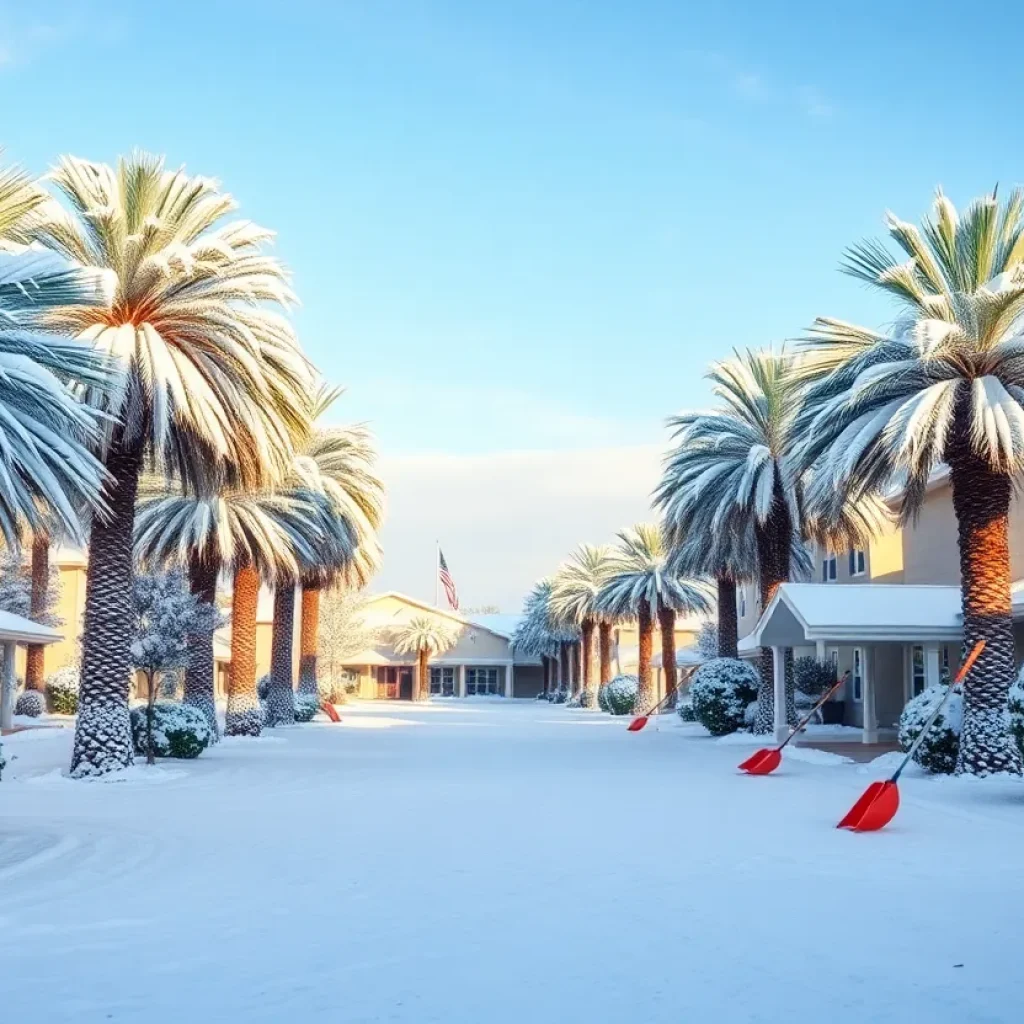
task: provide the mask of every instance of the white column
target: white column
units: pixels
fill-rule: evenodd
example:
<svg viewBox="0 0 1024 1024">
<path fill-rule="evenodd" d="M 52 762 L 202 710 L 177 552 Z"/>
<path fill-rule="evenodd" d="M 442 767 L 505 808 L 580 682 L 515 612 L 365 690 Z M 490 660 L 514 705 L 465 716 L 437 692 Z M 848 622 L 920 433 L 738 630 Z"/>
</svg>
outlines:
<svg viewBox="0 0 1024 1024">
<path fill-rule="evenodd" d="M 772 646 L 773 662 L 774 690 L 774 725 L 776 742 L 780 743 L 787 739 L 790 731 L 786 719 L 785 664 L 785 648 L 777 646 Z"/>
<path fill-rule="evenodd" d="M 862 742 L 866 744 L 878 743 L 878 729 L 874 672 L 874 648 L 870 646 L 862 647 L 863 653 L 862 666 L 863 712 Z"/>
<path fill-rule="evenodd" d="M 2 685 L 0 685 L 0 728 L 9 729 L 13 728 L 13 716 L 15 700 L 15 687 L 16 683 L 15 670 L 15 659 L 16 645 L 12 640 L 3 645 Z"/>
<path fill-rule="evenodd" d="M 457 696 L 463 699 L 466 695 L 466 665 L 459 665 L 457 671 Z"/>
<path fill-rule="evenodd" d="M 925 679 L 926 687 L 936 686 L 940 683 L 941 671 L 940 650 L 937 644 L 925 645 L 924 651 L 925 667 Z"/>
<path fill-rule="evenodd" d="M 819 639 L 816 643 L 816 660 L 820 663 L 824 663 L 827 657 L 825 641 Z"/>
<path fill-rule="evenodd" d="M 510 660 L 505 667 L 505 675 L 504 694 L 506 698 L 512 698 L 514 694 L 514 664 Z"/>
</svg>

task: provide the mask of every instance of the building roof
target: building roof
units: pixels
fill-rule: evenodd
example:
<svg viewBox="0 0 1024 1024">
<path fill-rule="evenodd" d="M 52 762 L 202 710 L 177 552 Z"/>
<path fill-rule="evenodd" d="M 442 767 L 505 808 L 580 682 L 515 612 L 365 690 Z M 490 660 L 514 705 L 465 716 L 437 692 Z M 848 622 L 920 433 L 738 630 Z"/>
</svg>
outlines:
<svg viewBox="0 0 1024 1024">
<path fill-rule="evenodd" d="M 962 632 L 960 587 L 893 584 L 867 584 L 846 586 L 831 584 L 785 583 L 780 588 L 745 641 L 747 646 L 796 646 L 820 640 L 828 642 L 905 642 L 960 639 Z"/>
<path fill-rule="evenodd" d="M 37 623 L 8 611 L 0 611 L 0 642 L 9 642 L 44 645 L 62 640 L 64 636 L 54 629 Z"/>
<path fill-rule="evenodd" d="M 486 614 L 474 615 L 467 620 L 471 623 L 510 640 L 516 628 L 525 617 L 520 614 L 495 614 Z"/>
<path fill-rule="evenodd" d="M 450 620 L 465 626 L 475 626 L 493 634 L 506 641 L 510 639 L 510 633 L 505 632 L 495 624 L 488 624 L 487 620 L 492 619 L 507 620 L 516 616 L 480 616 L 469 619 L 455 612 L 434 606 L 394 590 L 368 596 L 367 601 L 368 605 L 387 598 L 392 598 L 427 612 Z"/>
</svg>

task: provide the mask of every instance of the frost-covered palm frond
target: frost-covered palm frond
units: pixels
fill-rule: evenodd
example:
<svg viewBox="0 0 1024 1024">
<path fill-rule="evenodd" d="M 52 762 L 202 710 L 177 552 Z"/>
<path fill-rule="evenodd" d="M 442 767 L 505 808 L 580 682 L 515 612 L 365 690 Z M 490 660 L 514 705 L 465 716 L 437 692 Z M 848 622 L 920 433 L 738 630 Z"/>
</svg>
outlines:
<svg viewBox="0 0 1024 1024">
<path fill-rule="evenodd" d="M 332 566 L 323 561 L 317 569 L 325 584 L 338 576 L 349 586 L 363 588 L 379 570 L 382 556 L 379 540 L 384 511 L 384 486 L 375 470 L 376 452 L 371 433 L 362 423 L 342 426 L 316 426 L 297 452 L 291 473 L 292 481 L 324 495 L 354 533 L 357 543 L 355 556 Z M 322 384 L 312 397 L 311 419 L 318 421 L 343 391 Z"/>
<path fill-rule="evenodd" d="M 1016 188 L 1000 203 L 995 191 L 972 202 L 961 214 L 939 188 L 936 194 L 932 215 L 923 219 L 920 228 L 890 213 L 885 214 L 888 233 L 901 251 L 897 256 L 878 240 L 869 240 L 848 249 L 842 269 L 853 276 L 898 297 L 915 317 L 953 321 L 957 294 L 975 292 L 1005 273 L 1016 274 L 1024 260 L 1024 193 Z"/>
<path fill-rule="evenodd" d="M 421 616 L 413 618 L 395 631 L 392 643 L 397 654 L 419 654 L 422 650 L 434 655 L 443 653 L 451 648 L 457 642 L 460 631 L 442 620 L 427 616 Z"/>
<path fill-rule="evenodd" d="M 545 579 L 538 582 L 527 596 L 524 603 L 524 618 L 517 626 L 511 642 L 512 649 L 519 653 L 534 656 L 556 656 L 561 643 L 574 641 L 579 635 L 578 627 L 556 620 L 552 613 L 551 604 L 554 587 L 553 579 Z"/>
<path fill-rule="evenodd" d="M 912 514 L 920 504 L 930 472 L 946 458 L 953 425 L 959 421 L 968 427 L 972 448 L 996 472 L 1014 476 L 1024 470 L 1024 286 L 1006 278 L 970 293 L 958 292 L 949 296 L 948 320 L 925 316 L 901 325 L 892 335 L 882 336 L 830 320 L 818 319 L 805 342 L 813 353 L 825 352 L 825 358 L 812 360 L 804 374 L 805 402 L 798 419 L 799 457 L 816 468 L 807 499 L 823 507 L 844 497 L 864 498 L 883 491 L 896 480 L 906 488 L 904 514 Z M 853 346 L 850 337 L 861 339 Z"/>
<path fill-rule="evenodd" d="M 581 626 L 585 621 L 598 617 L 597 598 L 608 572 L 612 550 L 609 546 L 582 544 L 557 570 L 552 581 L 553 585 L 547 607 L 548 613 L 553 620 L 573 626 Z"/>
<path fill-rule="evenodd" d="M 713 507 L 713 530 L 742 528 L 731 524 L 737 519 L 766 522 L 778 497 L 788 504 L 793 523 L 799 522 L 797 489 L 799 468 L 792 458 L 793 427 L 799 398 L 792 373 L 792 360 L 786 352 L 759 351 L 738 354 L 733 358 L 714 365 L 708 375 L 723 406 L 715 411 L 683 414 L 669 420 L 677 444 L 666 459 L 663 478 L 654 496 L 672 536 L 688 532 L 686 521 L 697 504 Z"/>
<path fill-rule="evenodd" d="M 126 442 L 145 444 L 153 460 L 190 487 L 210 494 L 222 478 L 242 487 L 263 487 L 285 476 L 291 465 L 294 439 L 308 434 L 311 372 L 280 309 L 294 300 L 283 265 L 263 251 L 272 233 L 244 220 L 226 220 L 237 204 L 211 180 L 166 170 L 162 159 L 138 153 L 112 167 L 71 157 L 63 158 L 49 176 L 64 195 L 66 206 L 51 199 L 32 213 L 31 237 L 76 264 L 110 269 L 117 276 L 112 306 L 65 307 L 50 314 L 48 324 L 57 331 L 86 340 L 124 369 L 123 385 L 112 392 L 83 383 L 83 400 L 122 421 Z"/>
<path fill-rule="evenodd" d="M 609 570 L 598 599 L 597 606 L 601 614 L 620 619 L 636 618 L 645 602 L 653 615 L 662 607 L 687 614 L 709 613 L 711 606 L 709 589 L 704 581 L 684 579 L 673 574 L 666 567 L 666 552 L 660 526 L 653 524 L 640 524 L 618 534 L 619 545 L 610 558 Z"/>
<path fill-rule="evenodd" d="M 336 548 L 347 548 L 350 558 L 354 547 L 353 537 L 320 496 L 303 491 L 275 494 L 224 490 L 218 497 L 204 498 L 189 494 L 146 495 L 138 507 L 135 526 L 135 555 L 143 563 L 186 565 L 194 554 L 213 559 L 226 566 L 251 563 L 266 580 L 298 580 L 306 567 L 316 564 L 321 557 L 339 558 Z"/>
<path fill-rule="evenodd" d="M 37 330 L 37 319 L 48 310 L 74 302 L 100 306 L 109 300 L 108 275 L 76 267 L 58 256 L 0 239 L 4 249 L 0 254 L 0 533 L 8 545 L 16 544 L 21 527 L 68 535 L 81 543 L 83 535 L 79 511 L 100 508 L 104 468 L 89 450 L 101 429 L 95 413 L 77 402 L 70 385 L 83 382 L 99 390 L 110 387 L 109 367 L 87 347 Z M 17 172 L 0 171 L 0 231 L 19 238 L 20 226 L 42 200 L 38 189 Z"/>
</svg>

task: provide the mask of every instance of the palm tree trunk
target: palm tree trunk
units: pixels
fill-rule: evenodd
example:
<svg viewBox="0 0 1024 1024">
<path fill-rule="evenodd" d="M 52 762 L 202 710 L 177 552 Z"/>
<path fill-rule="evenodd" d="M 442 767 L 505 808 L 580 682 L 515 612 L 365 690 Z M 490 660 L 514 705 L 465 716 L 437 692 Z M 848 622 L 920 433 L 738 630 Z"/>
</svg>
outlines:
<svg viewBox="0 0 1024 1024">
<path fill-rule="evenodd" d="M 738 626 L 737 603 L 737 588 L 735 580 L 728 577 L 718 577 L 716 581 L 717 587 L 718 643 L 717 655 L 721 658 L 738 659 Z"/>
<path fill-rule="evenodd" d="M 429 670 L 429 652 L 425 647 L 418 651 L 418 660 L 413 692 L 413 701 L 427 701 L 430 695 Z"/>
<path fill-rule="evenodd" d="M 302 586 L 301 601 L 300 654 L 298 692 L 306 696 L 319 699 L 318 674 L 318 645 L 319 629 L 320 587 L 312 584 Z"/>
<path fill-rule="evenodd" d="M 969 651 L 980 640 L 987 642 L 964 687 L 964 717 L 956 772 L 983 775 L 1004 772 L 1021 773 L 1021 755 L 1006 726 L 1008 691 L 1014 677 L 1014 644 L 1012 624 L 1008 530 L 1011 478 L 991 471 L 985 461 L 975 454 L 970 441 L 968 409 L 957 413 L 949 450 L 954 513 L 957 519 L 962 588 L 965 651 Z"/>
<path fill-rule="evenodd" d="M 541 655 L 542 671 L 543 684 L 542 693 L 546 696 L 549 692 L 551 669 L 550 661 L 547 655 Z"/>
<path fill-rule="evenodd" d="M 559 676 L 559 689 L 565 691 L 567 699 L 571 689 L 571 681 L 569 673 L 569 650 L 570 644 L 564 641 L 559 643 L 559 657 L 560 661 Z"/>
<path fill-rule="evenodd" d="M 580 648 L 582 667 L 582 677 L 581 700 L 582 706 L 588 708 L 597 706 L 596 691 L 593 668 L 593 644 L 594 624 L 592 620 L 587 619 L 582 623 Z"/>
<path fill-rule="evenodd" d="M 781 484 L 776 481 L 773 505 L 766 522 L 755 526 L 759 565 L 759 576 L 762 612 L 772 600 L 780 585 L 789 580 L 792 532 L 792 523 L 789 509 L 782 492 Z M 762 647 L 760 655 L 760 685 L 758 695 L 754 731 L 760 734 L 771 733 L 774 727 L 774 669 L 772 649 Z M 795 695 L 790 695 L 790 685 L 787 679 L 787 721 L 796 724 Z"/>
<path fill-rule="evenodd" d="M 293 676 L 293 647 L 295 607 L 295 587 L 293 582 L 275 585 L 272 636 L 270 681 L 267 700 L 267 726 L 295 725 L 294 681 Z"/>
<path fill-rule="evenodd" d="M 612 658 L 611 654 L 612 642 L 612 624 L 607 622 L 600 622 L 598 626 L 599 686 L 605 686 L 612 679 Z"/>
<path fill-rule="evenodd" d="M 38 622 L 46 615 L 49 586 L 49 564 L 50 538 L 40 531 L 33 535 L 31 558 L 31 585 L 29 618 Z M 26 690 L 44 691 L 45 686 L 45 645 L 32 644 L 27 646 L 25 684 Z"/>
<path fill-rule="evenodd" d="M 676 690 L 678 683 L 678 672 L 676 664 L 675 626 L 676 614 L 674 610 L 661 605 L 658 614 L 662 645 L 662 654 L 663 674 L 665 682 L 665 698 Z"/>
<path fill-rule="evenodd" d="M 637 712 L 643 713 L 650 709 L 653 704 L 653 688 L 651 674 L 651 665 L 653 649 L 653 619 L 650 605 L 646 599 L 641 599 L 638 611 L 638 683 Z"/>
<path fill-rule="evenodd" d="M 216 710 L 214 642 L 213 631 L 205 631 L 189 638 L 189 659 L 186 667 L 183 702 L 201 711 L 209 723 L 215 739 L 220 739 Z M 220 568 L 220 561 L 216 555 L 211 554 L 204 557 L 197 555 L 190 559 L 188 570 L 191 593 L 201 602 L 215 605 L 217 584 Z"/>
<path fill-rule="evenodd" d="M 250 564 L 242 563 L 235 570 L 232 606 L 231 662 L 225 733 L 230 736 L 259 736 L 262 728 L 263 715 L 257 690 L 256 661 L 257 610 L 260 584 L 259 574 Z"/>
<path fill-rule="evenodd" d="M 70 773 L 75 777 L 100 775 L 129 766 L 134 762 L 128 703 L 132 668 L 130 623 L 132 619 L 133 537 L 136 498 L 143 454 L 141 443 L 125 449 L 117 432 L 105 465 L 112 478 L 106 489 L 109 517 L 96 517 L 90 532 L 78 712 Z"/>
</svg>

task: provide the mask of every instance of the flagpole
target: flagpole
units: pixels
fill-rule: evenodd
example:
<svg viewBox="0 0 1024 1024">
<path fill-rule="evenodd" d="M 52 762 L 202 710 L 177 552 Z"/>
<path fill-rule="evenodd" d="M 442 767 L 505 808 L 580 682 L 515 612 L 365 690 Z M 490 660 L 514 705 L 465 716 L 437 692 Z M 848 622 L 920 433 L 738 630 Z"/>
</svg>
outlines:
<svg viewBox="0 0 1024 1024">
<path fill-rule="evenodd" d="M 440 563 L 440 552 L 439 541 L 435 541 L 435 571 L 434 575 L 435 585 L 435 608 L 439 608 L 439 585 Z"/>
</svg>

